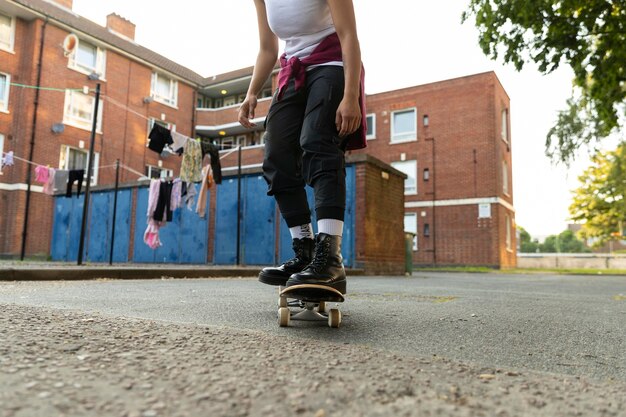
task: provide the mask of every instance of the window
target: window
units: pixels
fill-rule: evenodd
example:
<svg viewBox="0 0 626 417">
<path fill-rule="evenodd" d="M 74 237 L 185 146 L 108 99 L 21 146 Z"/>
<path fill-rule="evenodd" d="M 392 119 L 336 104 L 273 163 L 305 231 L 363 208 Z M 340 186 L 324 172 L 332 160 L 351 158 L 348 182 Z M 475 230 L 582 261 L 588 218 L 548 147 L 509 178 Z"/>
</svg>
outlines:
<svg viewBox="0 0 626 417">
<path fill-rule="evenodd" d="M 391 165 L 396 169 L 407 175 L 407 178 L 404 183 L 405 193 L 407 195 L 413 195 L 417 194 L 417 183 L 416 179 L 417 175 L 417 161 L 412 161 L 392 162 Z"/>
<path fill-rule="evenodd" d="M 100 78 L 104 78 L 106 64 L 105 59 L 106 55 L 104 50 L 80 39 L 75 50 L 69 57 L 69 67 L 83 73 L 89 75 L 93 73 L 97 74 Z"/>
<path fill-rule="evenodd" d="M 220 143 L 221 145 L 221 150 L 228 150 L 234 148 L 234 138 L 232 137 L 225 137 L 227 138 L 223 138 Z"/>
<path fill-rule="evenodd" d="M 417 213 L 405 213 L 404 220 L 404 231 L 409 232 L 414 234 L 413 245 L 413 251 L 417 251 L 418 249 L 417 230 L 418 232 L 417 217 Z"/>
<path fill-rule="evenodd" d="M 228 97 L 224 98 L 223 102 L 223 106 L 225 107 L 230 106 L 237 104 L 237 100 L 236 96 L 230 96 L 232 97 Z"/>
<path fill-rule="evenodd" d="M 425 225 L 424 223 L 424 229 L 423 233 L 425 237 L 429 237 L 430 235 L 430 226 L 427 222 Z"/>
<path fill-rule="evenodd" d="M 506 249 L 511 252 L 511 221 L 510 217 L 507 213 L 505 216 L 506 240 Z"/>
<path fill-rule="evenodd" d="M 366 117 L 367 130 L 366 137 L 367 140 L 374 139 L 376 138 L 376 121 L 375 114 L 368 114 Z"/>
<path fill-rule="evenodd" d="M 213 100 L 213 108 L 219 108 L 223 107 L 223 99 L 221 98 L 217 98 Z"/>
<path fill-rule="evenodd" d="M 508 143 L 508 111 L 507 109 L 503 109 L 501 113 L 501 136 L 504 141 Z"/>
<path fill-rule="evenodd" d="M 146 176 L 151 179 L 156 179 L 172 177 L 174 176 L 173 171 L 174 170 L 148 165 L 146 167 L 145 173 L 146 171 Z"/>
<path fill-rule="evenodd" d="M 243 147 L 247 146 L 247 137 L 244 135 L 240 135 L 242 136 L 237 136 L 236 140 L 237 146 L 239 146 Z"/>
<path fill-rule="evenodd" d="M 4 112 L 8 112 L 9 89 L 10 87 L 10 75 L 2 73 L 0 73 L 0 111 Z"/>
<path fill-rule="evenodd" d="M 79 91 L 67 90 L 65 100 L 65 107 L 63 123 L 82 129 L 91 131 L 93 123 L 93 119 L 95 103 L 95 97 L 83 93 Z M 101 99 L 99 105 L 96 130 L 101 134 L 102 124 L 103 103 Z"/>
<path fill-rule="evenodd" d="M 4 135 L 2 134 L 0 134 L 0 162 L 4 156 Z M 2 175 L 2 163 L 0 163 L 0 175 Z"/>
<path fill-rule="evenodd" d="M 88 166 L 89 152 L 86 150 L 74 148 L 67 145 L 62 145 L 61 148 L 59 168 L 65 170 L 83 169 L 86 171 Z M 94 153 L 94 162 L 92 168 L 91 184 L 92 186 L 97 184 L 98 169 L 99 161 L 99 153 Z M 86 183 L 86 175 L 84 181 Z"/>
<path fill-rule="evenodd" d="M 417 140 L 417 136 L 416 109 L 409 109 L 400 111 L 392 112 L 391 120 L 391 143 L 411 141 Z"/>
<path fill-rule="evenodd" d="M 15 19 L 4 14 L 0 13 L 0 49 L 8 51 L 13 53 L 14 43 L 15 23 Z"/>
<path fill-rule="evenodd" d="M 177 107 L 178 89 L 178 82 L 160 74 L 154 73 L 152 74 L 151 91 L 151 95 L 156 101 L 173 107 Z"/>
<path fill-rule="evenodd" d="M 509 195 L 508 165 L 507 161 L 503 161 L 502 166 L 502 182 L 503 192 L 505 195 Z"/>
</svg>

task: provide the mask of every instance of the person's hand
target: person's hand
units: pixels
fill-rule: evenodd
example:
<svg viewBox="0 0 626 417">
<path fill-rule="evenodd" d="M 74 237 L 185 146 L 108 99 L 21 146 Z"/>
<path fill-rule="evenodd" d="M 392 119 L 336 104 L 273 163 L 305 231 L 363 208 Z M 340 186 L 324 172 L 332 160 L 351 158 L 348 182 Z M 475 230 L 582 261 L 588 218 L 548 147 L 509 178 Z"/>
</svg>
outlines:
<svg viewBox="0 0 626 417">
<path fill-rule="evenodd" d="M 240 124 L 246 128 L 252 128 L 257 126 L 250 121 L 255 117 L 255 111 L 257 104 L 257 97 L 249 93 L 239 108 L 238 115 L 238 120 Z"/>
<path fill-rule="evenodd" d="M 354 98 L 348 98 L 344 97 L 339 106 L 336 113 L 336 126 L 340 137 L 346 136 L 356 131 L 361 124 L 361 119 L 362 117 L 358 99 Z"/>
</svg>

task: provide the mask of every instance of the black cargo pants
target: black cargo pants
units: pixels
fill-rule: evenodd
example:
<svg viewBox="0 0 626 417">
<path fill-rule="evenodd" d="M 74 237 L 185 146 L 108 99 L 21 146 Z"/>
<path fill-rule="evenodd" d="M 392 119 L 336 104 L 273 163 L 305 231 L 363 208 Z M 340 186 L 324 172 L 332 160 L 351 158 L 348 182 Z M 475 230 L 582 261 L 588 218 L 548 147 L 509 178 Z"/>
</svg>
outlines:
<svg viewBox="0 0 626 417">
<path fill-rule="evenodd" d="M 268 195 L 274 196 L 279 206 L 281 214 L 290 228 L 312 222 L 305 190 L 305 183 L 314 188 L 316 219 L 344 219 L 346 193 L 345 176 L 345 161 L 342 143 L 339 137 L 335 122 L 336 111 L 343 97 L 344 85 L 344 76 L 343 67 L 330 65 L 317 67 L 307 72 L 306 85 L 295 91 L 293 78 L 279 101 L 275 95 L 266 119 L 265 154 L 263 164 L 264 177 L 268 184 Z"/>
</svg>

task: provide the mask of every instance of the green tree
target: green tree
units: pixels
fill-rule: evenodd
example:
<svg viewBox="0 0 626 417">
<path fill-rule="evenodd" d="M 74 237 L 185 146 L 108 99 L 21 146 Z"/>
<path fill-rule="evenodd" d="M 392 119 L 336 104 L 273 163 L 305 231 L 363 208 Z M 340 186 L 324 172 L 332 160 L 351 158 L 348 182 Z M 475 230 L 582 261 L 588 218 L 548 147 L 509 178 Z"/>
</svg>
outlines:
<svg viewBox="0 0 626 417">
<path fill-rule="evenodd" d="M 540 246 L 540 251 L 544 253 L 581 253 L 590 252 L 590 249 L 585 246 L 584 242 L 578 239 L 573 231 L 569 230 L 566 230 L 557 235 L 549 235 Z"/>
<path fill-rule="evenodd" d="M 617 234 L 624 235 L 624 220 L 626 216 L 626 145 L 622 144 L 614 151 L 597 153 L 591 158 L 592 165 L 579 176 L 580 187 L 573 191 L 573 200 L 569 207 L 569 211 L 572 220 L 582 224 L 580 236 L 584 238 L 594 238 L 594 246 L 599 246 L 611 239 Z"/>
<path fill-rule="evenodd" d="M 519 226 L 518 228 L 520 232 L 520 253 L 534 253 L 538 251 L 538 245 L 537 241 L 533 240 L 531 236 L 523 227 Z"/>
<path fill-rule="evenodd" d="M 565 63 L 570 65 L 574 72 L 573 94 L 546 137 L 546 155 L 554 160 L 568 164 L 573 160 L 576 150 L 583 145 L 592 144 L 616 132 L 624 125 L 626 113 L 626 4 L 623 0 L 472 0 L 462 17 L 463 23 L 473 16 L 479 32 L 479 44 L 485 54 L 494 60 L 501 55 L 506 63 L 512 63 L 518 71 L 529 61 L 535 62 L 542 73 L 549 74 Z"/>
</svg>

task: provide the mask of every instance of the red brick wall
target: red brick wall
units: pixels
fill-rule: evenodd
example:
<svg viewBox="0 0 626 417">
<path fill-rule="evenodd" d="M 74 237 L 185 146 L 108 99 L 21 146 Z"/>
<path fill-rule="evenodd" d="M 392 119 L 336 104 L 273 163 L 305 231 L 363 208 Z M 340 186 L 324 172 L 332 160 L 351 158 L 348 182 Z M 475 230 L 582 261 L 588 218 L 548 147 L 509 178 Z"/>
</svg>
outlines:
<svg viewBox="0 0 626 417">
<path fill-rule="evenodd" d="M 195 87 L 179 81 L 177 109 L 157 102 L 147 104 L 142 100 L 150 95 L 152 69 L 141 63 L 133 61 L 111 50 L 106 50 L 106 74 L 100 82 L 103 108 L 102 132 L 95 136 L 94 151 L 100 154 L 99 167 L 114 165 L 116 159 L 135 170 L 143 173 L 147 164 L 157 166 L 161 157 L 146 147 L 148 131 L 148 116 L 176 124 L 176 130 L 186 135 L 192 135 Z M 91 131 L 66 125 L 63 133 L 52 133 L 52 124 L 63 122 L 65 95 L 63 91 L 40 90 L 33 162 L 58 168 L 61 144 L 79 148 L 82 140 L 85 150 L 89 148 Z M 61 88 L 95 88 L 97 81 L 89 80 L 85 74 L 68 68 L 68 58 L 64 56 L 61 45 L 68 32 L 49 23 L 45 30 L 41 86 Z M 42 21 L 36 20 L 30 23 L 17 19 L 15 55 L 0 51 L 2 57 L 0 71 L 10 73 L 14 82 L 35 85 L 38 54 Z M 10 93 L 10 115 L 0 113 L 0 130 L 7 138 L 4 151 L 12 150 L 21 158 L 28 158 L 34 101 L 34 90 L 12 87 Z M 25 191 L 3 191 L 0 195 L 0 211 L 7 214 L 0 223 L 1 253 L 7 255 L 19 255 L 25 206 Z M 53 199 L 49 196 L 32 192 L 26 254 L 49 254 L 53 215 Z M 1 183 L 26 184 L 26 164 L 19 162 L 1 178 Z M 113 183 L 115 172 L 114 168 L 103 168 L 99 170 L 98 184 Z M 162 160 L 162 165 L 178 174 L 180 163 L 178 155 Z M 122 169 L 120 182 L 136 181 L 138 176 Z M 114 105 L 108 98 L 123 106 Z"/>
</svg>

